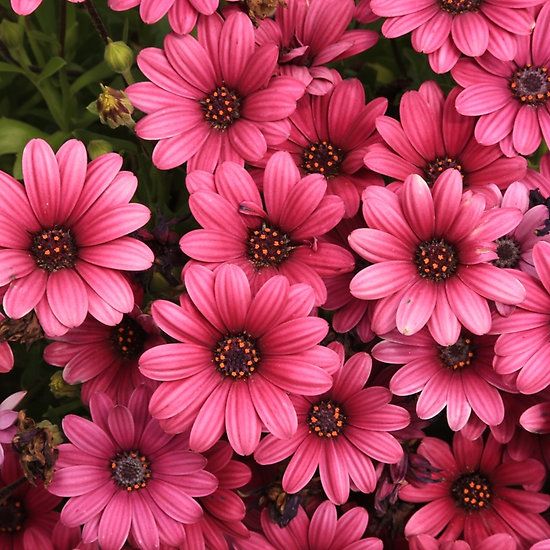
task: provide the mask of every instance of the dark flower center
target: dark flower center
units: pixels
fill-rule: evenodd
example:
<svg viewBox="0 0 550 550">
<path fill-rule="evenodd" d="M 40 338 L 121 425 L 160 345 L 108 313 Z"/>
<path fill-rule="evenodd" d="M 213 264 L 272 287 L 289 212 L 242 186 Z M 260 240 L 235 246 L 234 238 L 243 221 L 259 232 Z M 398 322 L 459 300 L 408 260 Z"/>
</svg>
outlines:
<svg viewBox="0 0 550 550">
<path fill-rule="evenodd" d="M 459 506 L 471 511 L 479 511 L 485 508 L 490 504 L 492 497 L 492 489 L 488 480 L 477 472 L 470 474 L 465 474 L 459 477 L 452 485 L 452 495 Z"/>
<path fill-rule="evenodd" d="M 200 101 L 206 121 L 217 130 L 224 131 L 233 124 L 234 121 L 240 118 L 241 99 L 236 92 L 223 85 L 218 87 Z"/>
<path fill-rule="evenodd" d="M 294 247 L 290 245 L 290 240 L 288 236 L 275 227 L 269 226 L 267 221 L 263 221 L 261 226 L 256 229 L 249 229 L 248 242 L 248 255 L 250 260 L 256 268 L 260 268 L 273 266 L 277 266 L 289 256 Z"/>
<path fill-rule="evenodd" d="M 118 454 L 111 460 L 111 474 L 113 479 L 118 486 L 125 489 L 129 492 L 146 487 L 148 481 L 151 477 L 151 473 L 150 464 L 144 455 L 140 455 L 139 451 L 126 451 Z"/>
<path fill-rule="evenodd" d="M 35 260 L 37 266 L 49 272 L 54 272 L 66 268 L 73 268 L 77 258 L 77 247 L 74 238 L 71 234 L 70 230 L 62 227 L 56 227 L 43 230 L 33 235 L 30 251 Z"/>
<path fill-rule="evenodd" d="M 420 243 L 416 251 L 414 260 L 417 266 L 418 271 L 421 277 L 437 282 L 444 280 L 454 275 L 456 271 L 458 263 L 457 255 L 454 247 L 442 239 L 434 239 Z"/>
<path fill-rule="evenodd" d="M 462 173 L 462 165 L 460 160 L 449 157 L 445 157 L 441 158 L 437 157 L 436 159 L 426 165 L 424 169 L 426 181 L 431 188 L 437 179 L 445 170 L 450 169 L 456 169 Z"/>
<path fill-rule="evenodd" d="M 511 237 L 503 237 L 496 240 L 495 242 L 497 246 L 496 251 L 498 259 L 493 261 L 494 265 L 501 268 L 514 268 L 518 265 L 521 255 L 521 250 L 520 245 L 516 240 Z"/>
<path fill-rule="evenodd" d="M 337 437 L 342 431 L 346 422 L 346 417 L 342 411 L 342 407 L 338 404 L 330 400 L 323 400 L 314 404 L 310 409 L 307 420 L 310 433 L 316 432 L 319 437 L 325 437 L 330 438 Z"/>
<path fill-rule="evenodd" d="M 136 359 L 142 354 L 147 334 L 137 321 L 130 317 L 125 315 L 120 323 L 113 328 L 111 338 L 117 352 L 125 359 Z"/>
<path fill-rule="evenodd" d="M 536 106 L 545 103 L 550 97 L 550 78 L 547 67 L 534 67 L 529 64 L 524 67 L 519 69 L 514 73 L 510 82 L 510 87 L 513 94 L 522 103 Z"/>
<path fill-rule="evenodd" d="M 443 347 L 439 347 L 439 357 L 442 364 L 447 367 L 453 370 L 461 369 L 470 365 L 475 355 L 471 336 L 465 336 L 459 338 L 455 344 Z"/>
<path fill-rule="evenodd" d="M 242 332 L 234 335 L 228 335 L 217 343 L 214 353 L 214 363 L 218 371 L 225 376 L 235 379 L 241 379 L 250 377 L 259 365 L 260 361 L 260 356 L 255 339 L 248 332 Z"/>
<path fill-rule="evenodd" d="M 482 0 L 439 0 L 439 2 L 441 9 L 453 15 L 458 15 L 467 12 L 477 12 L 482 4 Z"/>
<path fill-rule="evenodd" d="M 22 501 L 14 497 L 11 496 L 0 503 L 0 533 L 9 533 L 20 532 L 23 528 L 26 518 L 26 512 Z"/>
<path fill-rule="evenodd" d="M 307 173 L 319 173 L 328 178 L 338 175 L 343 158 L 343 151 L 339 148 L 326 141 L 316 143 L 312 143 L 304 149 L 302 167 Z"/>
</svg>

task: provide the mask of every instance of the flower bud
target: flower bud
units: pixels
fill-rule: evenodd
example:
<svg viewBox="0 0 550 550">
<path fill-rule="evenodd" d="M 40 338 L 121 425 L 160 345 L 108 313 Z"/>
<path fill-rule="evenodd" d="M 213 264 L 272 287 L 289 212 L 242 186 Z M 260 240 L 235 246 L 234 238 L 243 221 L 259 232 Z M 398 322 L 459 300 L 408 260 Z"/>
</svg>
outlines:
<svg viewBox="0 0 550 550">
<path fill-rule="evenodd" d="M 98 114 L 100 121 L 105 124 L 114 129 L 120 126 L 126 126 L 132 129 L 135 124 L 132 115 L 134 108 L 126 94 L 122 91 L 107 86 L 101 85 L 102 91 L 97 100 L 88 105 L 87 109 L 92 112 Z"/>
<path fill-rule="evenodd" d="M 100 139 L 95 140 L 91 140 L 88 144 L 87 148 L 88 154 L 91 160 L 95 160 L 98 157 L 104 154 L 109 153 L 113 151 L 113 147 L 108 141 Z"/>
<path fill-rule="evenodd" d="M 16 48 L 20 47 L 23 43 L 24 32 L 24 28 L 17 23 L 12 22 L 6 19 L 3 19 L 0 24 L 0 39 L 5 45 L 9 49 Z"/>
<path fill-rule="evenodd" d="M 110 40 L 105 49 L 104 55 L 104 59 L 107 64 L 114 72 L 123 73 L 130 69 L 134 60 L 134 53 L 128 45 L 122 41 L 118 41 L 114 42 Z"/>
<path fill-rule="evenodd" d="M 66 382 L 63 378 L 61 369 L 54 373 L 50 379 L 49 387 L 52 394 L 58 399 L 63 398 L 71 398 L 78 397 L 79 393 L 79 389 L 78 385 L 71 385 Z"/>
</svg>

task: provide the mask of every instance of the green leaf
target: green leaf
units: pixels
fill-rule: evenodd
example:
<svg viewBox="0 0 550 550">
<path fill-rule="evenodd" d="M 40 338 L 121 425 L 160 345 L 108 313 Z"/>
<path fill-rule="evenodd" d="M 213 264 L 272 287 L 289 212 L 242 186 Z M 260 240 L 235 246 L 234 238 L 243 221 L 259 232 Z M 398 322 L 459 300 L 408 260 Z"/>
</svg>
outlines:
<svg viewBox="0 0 550 550">
<path fill-rule="evenodd" d="M 45 79 L 50 77 L 56 73 L 68 63 L 60 57 L 52 57 L 47 63 L 38 77 L 36 81 L 38 83 Z"/>
<path fill-rule="evenodd" d="M 0 118 L 0 155 L 7 154 L 19 153 L 30 139 L 38 137 L 43 138 L 47 138 L 46 134 L 37 128 L 29 124 L 17 120 L 6 118 Z"/>
<path fill-rule="evenodd" d="M 0 62 L 0 72 L 7 73 L 17 73 L 24 74 L 24 70 L 21 68 L 15 65 L 8 63 L 4 62 Z"/>
<path fill-rule="evenodd" d="M 75 93 L 89 85 L 96 84 L 98 88 L 98 94 L 99 92 L 99 83 L 104 79 L 108 77 L 112 77 L 113 73 L 111 69 L 103 61 L 86 72 L 76 79 L 72 84 L 70 88 L 71 93 Z"/>
</svg>

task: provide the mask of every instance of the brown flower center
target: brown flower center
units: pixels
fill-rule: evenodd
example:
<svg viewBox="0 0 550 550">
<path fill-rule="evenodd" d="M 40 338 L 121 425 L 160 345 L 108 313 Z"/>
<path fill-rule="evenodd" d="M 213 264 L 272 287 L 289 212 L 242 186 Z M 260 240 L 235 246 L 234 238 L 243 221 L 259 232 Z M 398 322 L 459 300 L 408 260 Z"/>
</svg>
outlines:
<svg viewBox="0 0 550 550">
<path fill-rule="evenodd" d="M 338 436 L 342 431 L 346 422 L 346 417 L 342 411 L 342 407 L 338 404 L 330 400 L 323 400 L 312 405 L 309 412 L 307 420 L 310 433 L 316 433 L 320 437 L 333 438 Z"/>
<path fill-rule="evenodd" d="M 535 106 L 544 104 L 550 97 L 550 78 L 547 67 L 534 67 L 529 64 L 524 67 L 517 70 L 513 75 L 510 82 L 510 87 L 513 94 L 521 103 Z"/>
<path fill-rule="evenodd" d="M 138 490 L 147 486 L 147 482 L 151 477 L 151 473 L 150 464 L 145 456 L 140 455 L 139 451 L 126 451 L 117 454 L 111 461 L 111 475 L 116 484 L 120 487 L 130 492 L 134 490 Z"/>
<path fill-rule="evenodd" d="M 458 15 L 467 12 L 477 12 L 482 4 L 482 0 L 439 0 L 439 4 L 441 9 L 453 15 Z"/>
<path fill-rule="evenodd" d="M 249 333 L 244 332 L 232 335 L 228 335 L 217 343 L 214 353 L 214 364 L 218 371 L 225 376 L 235 379 L 242 379 L 250 377 L 259 365 L 260 361 L 260 356 L 256 341 Z"/>
<path fill-rule="evenodd" d="M 495 242 L 497 246 L 496 251 L 498 259 L 493 261 L 494 265 L 501 268 L 514 268 L 518 265 L 521 255 L 520 243 L 511 237 L 503 237 L 496 240 Z"/>
<path fill-rule="evenodd" d="M 303 155 L 302 168 L 309 173 L 319 173 L 328 178 L 338 175 L 343 159 L 343 151 L 339 148 L 326 141 L 311 144 L 303 150 Z"/>
<path fill-rule="evenodd" d="M 0 533 L 13 533 L 20 532 L 23 528 L 26 518 L 26 512 L 22 501 L 14 497 L 10 496 L 0 503 Z"/>
<path fill-rule="evenodd" d="M 77 258 L 77 247 L 74 238 L 69 230 L 62 227 L 54 227 L 54 228 L 42 230 L 33 235 L 30 251 L 35 260 L 37 266 L 49 272 L 54 272 L 66 268 L 73 268 Z"/>
<path fill-rule="evenodd" d="M 200 101 L 204 113 L 205 119 L 212 127 L 223 132 L 228 128 L 240 117 L 241 99 L 236 92 L 223 85 L 218 87 Z"/>
<path fill-rule="evenodd" d="M 461 507 L 471 511 L 479 511 L 488 507 L 492 498 L 492 489 L 488 479 L 478 473 L 471 474 L 465 474 L 459 477 L 452 485 L 452 494 L 457 504 Z"/>
<path fill-rule="evenodd" d="M 290 245 L 290 240 L 288 236 L 275 227 L 270 226 L 267 221 L 263 221 L 260 227 L 256 229 L 250 229 L 248 237 L 248 256 L 250 260 L 256 268 L 271 267 L 277 266 L 287 258 L 288 258 L 294 247 Z"/>
<path fill-rule="evenodd" d="M 460 160 L 449 157 L 437 157 L 436 159 L 430 162 L 425 166 L 424 171 L 428 184 L 431 188 L 439 176 L 447 169 L 456 169 L 462 173 L 462 165 Z"/>
<path fill-rule="evenodd" d="M 456 271 L 458 263 L 457 255 L 454 247 L 442 239 L 434 239 L 420 243 L 416 251 L 414 260 L 421 277 L 437 282 L 444 280 L 454 275 Z"/>
<path fill-rule="evenodd" d="M 475 355 L 471 336 L 465 336 L 459 338 L 455 344 L 443 347 L 439 347 L 439 357 L 442 364 L 450 369 L 455 370 L 463 368 L 470 365 Z"/>
<path fill-rule="evenodd" d="M 125 315 L 120 323 L 113 328 L 111 338 L 116 351 L 125 359 L 136 359 L 142 354 L 147 334 L 137 321 L 126 315 Z"/>
</svg>

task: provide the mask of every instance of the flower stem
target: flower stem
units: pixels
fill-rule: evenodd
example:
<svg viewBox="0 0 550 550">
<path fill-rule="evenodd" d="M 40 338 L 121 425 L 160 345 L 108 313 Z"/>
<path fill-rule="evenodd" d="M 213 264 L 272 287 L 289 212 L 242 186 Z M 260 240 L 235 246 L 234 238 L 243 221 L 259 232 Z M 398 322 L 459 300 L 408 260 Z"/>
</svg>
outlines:
<svg viewBox="0 0 550 550">
<path fill-rule="evenodd" d="M 84 5 L 88 11 L 93 24 L 97 32 L 101 38 L 103 42 L 107 45 L 109 41 L 109 35 L 105 25 L 102 20 L 92 0 L 84 0 Z"/>
</svg>

